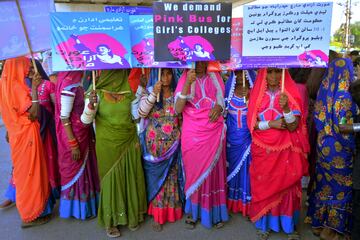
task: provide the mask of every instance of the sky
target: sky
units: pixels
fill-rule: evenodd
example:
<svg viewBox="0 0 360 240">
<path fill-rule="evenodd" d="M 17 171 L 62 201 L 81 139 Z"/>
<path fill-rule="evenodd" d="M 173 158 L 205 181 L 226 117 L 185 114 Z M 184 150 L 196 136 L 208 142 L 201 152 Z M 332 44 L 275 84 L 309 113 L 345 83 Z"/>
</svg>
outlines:
<svg viewBox="0 0 360 240">
<path fill-rule="evenodd" d="M 346 0 L 292 0 L 258 0 L 249 4 L 262 4 L 285 3 L 294 3 L 317 2 L 333 2 L 333 11 L 331 27 L 331 31 L 332 35 L 333 35 L 335 31 L 339 28 L 342 23 L 345 23 L 345 7 Z M 355 11 L 355 9 L 360 9 L 360 0 L 352 0 L 352 16 L 351 23 L 353 23 L 357 21 L 360 21 L 360 11 Z M 233 17 L 242 17 L 243 11 L 243 7 L 242 6 L 235 8 L 233 11 Z M 341 6 L 340 6 L 339 3 L 343 5 L 345 6 Z"/>
</svg>

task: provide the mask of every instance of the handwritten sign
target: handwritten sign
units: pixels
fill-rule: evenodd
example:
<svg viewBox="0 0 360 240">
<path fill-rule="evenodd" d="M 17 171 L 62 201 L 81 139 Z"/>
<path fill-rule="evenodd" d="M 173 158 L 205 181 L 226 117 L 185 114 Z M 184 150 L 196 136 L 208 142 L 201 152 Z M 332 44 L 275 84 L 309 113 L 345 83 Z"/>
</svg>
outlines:
<svg viewBox="0 0 360 240">
<path fill-rule="evenodd" d="M 230 60 L 230 54 L 231 22 L 232 5 L 229 3 L 178 3 L 154 2 L 153 6 L 154 18 L 155 61 L 172 61 L 176 60 L 185 61 L 201 61 L 224 60 Z"/>
<path fill-rule="evenodd" d="M 208 70 L 211 71 L 219 71 L 232 70 L 241 69 L 242 67 L 242 45 L 243 23 L 243 19 L 241 18 L 232 18 L 231 44 L 230 61 L 223 61 L 211 62 L 208 66 Z"/>
<path fill-rule="evenodd" d="M 104 9 L 105 12 L 120 13 L 127 13 L 130 15 L 150 15 L 154 12 L 153 11 L 151 7 L 135 6 L 105 6 Z"/>
<path fill-rule="evenodd" d="M 131 68 L 131 56 L 129 22 L 129 15 L 116 13 L 51 13 L 51 21 L 53 68 L 54 71 L 86 70 L 105 69 Z"/>
<path fill-rule="evenodd" d="M 130 28 L 132 47 L 132 67 L 151 68 L 191 68 L 191 64 L 189 63 L 177 61 L 169 62 L 156 62 L 154 58 L 154 37 L 153 28 L 154 30 L 153 21 L 153 15 L 131 15 L 130 18 Z"/>
<path fill-rule="evenodd" d="M 28 47 L 15 0 L 13 1 L 0 1 L 0 27 L 1 31 L 0 44 L 0 60 L 16 57 L 29 54 L 30 52 Z M 54 6 L 53 1 L 47 0 L 19 0 L 20 7 L 22 12 L 29 37 L 32 49 L 35 52 L 42 51 L 50 48 L 50 20 L 49 13 L 54 10 Z"/>
<path fill-rule="evenodd" d="M 278 67 L 327 67 L 330 37 L 330 29 L 332 10 L 332 3 L 328 2 L 313 2 L 311 3 L 279 4 L 263 5 L 252 5 L 244 6 L 244 24 L 243 47 L 243 64 L 247 67 L 263 67 L 267 66 Z"/>
</svg>

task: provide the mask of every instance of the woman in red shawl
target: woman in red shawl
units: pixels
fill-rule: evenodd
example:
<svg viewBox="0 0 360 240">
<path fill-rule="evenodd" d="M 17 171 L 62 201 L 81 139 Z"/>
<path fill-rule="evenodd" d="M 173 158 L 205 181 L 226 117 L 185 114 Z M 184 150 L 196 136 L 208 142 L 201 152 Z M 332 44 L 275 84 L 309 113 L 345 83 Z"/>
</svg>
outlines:
<svg viewBox="0 0 360 240">
<path fill-rule="evenodd" d="M 268 68 L 259 70 L 255 84 L 250 96 L 248 119 L 248 124 L 252 137 L 252 163 L 250 167 L 251 190 L 252 200 L 250 208 L 250 218 L 255 223 L 258 233 L 260 239 L 268 239 L 271 230 L 276 232 L 283 231 L 288 235 L 288 239 L 299 239 L 300 236 L 295 232 L 295 226 L 298 220 L 301 202 L 301 179 L 307 168 L 306 154 L 309 148 L 306 133 L 305 119 L 303 116 L 302 101 L 296 85 L 286 70 L 285 75 L 285 86 L 283 94 L 280 90 L 281 69 Z"/>
</svg>

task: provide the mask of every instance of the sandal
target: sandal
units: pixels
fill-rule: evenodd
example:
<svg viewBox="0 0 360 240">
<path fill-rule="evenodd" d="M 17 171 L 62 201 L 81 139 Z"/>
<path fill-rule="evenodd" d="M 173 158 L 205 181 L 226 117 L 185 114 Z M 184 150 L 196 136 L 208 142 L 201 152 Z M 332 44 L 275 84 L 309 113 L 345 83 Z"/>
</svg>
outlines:
<svg viewBox="0 0 360 240">
<path fill-rule="evenodd" d="M 8 199 L 4 201 L 0 204 L 0 209 L 4 210 L 7 209 L 11 208 L 11 207 L 15 206 L 15 202 L 12 202 L 12 201 Z"/>
<path fill-rule="evenodd" d="M 163 230 L 162 225 L 156 222 L 154 222 L 152 226 L 153 230 L 153 231 L 157 232 L 161 232 Z"/>
<path fill-rule="evenodd" d="M 106 233 L 109 238 L 117 238 L 121 236 L 121 234 L 120 230 L 116 227 L 110 227 L 106 229 Z"/>
<path fill-rule="evenodd" d="M 293 233 L 289 234 L 288 233 L 288 238 L 286 239 L 291 240 L 300 240 L 301 239 L 299 233 L 295 231 Z"/>
<path fill-rule="evenodd" d="M 257 234 L 258 238 L 256 239 L 261 240 L 268 240 L 270 236 L 270 231 L 262 232 L 264 231 L 257 230 Z"/>
<path fill-rule="evenodd" d="M 186 227 L 187 229 L 191 230 L 195 229 L 196 223 L 197 222 L 193 220 L 191 216 L 187 216 L 185 221 Z"/>
<path fill-rule="evenodd" d="M 220 229 L 224 227 L 224 223 L 222 222 L 218 222 L 220 223 L 215 224 L 215 228 L 218 229 Z"/>
<path fill-rule="evenodd" d="M 46 215 L 48 216 L 40 217 L 30 222 L 24 222 L 21 224 L 21 228 L 28 228 L 42 225 L 48 223 L 51 219 L 51 215 Z"/>
</svg>

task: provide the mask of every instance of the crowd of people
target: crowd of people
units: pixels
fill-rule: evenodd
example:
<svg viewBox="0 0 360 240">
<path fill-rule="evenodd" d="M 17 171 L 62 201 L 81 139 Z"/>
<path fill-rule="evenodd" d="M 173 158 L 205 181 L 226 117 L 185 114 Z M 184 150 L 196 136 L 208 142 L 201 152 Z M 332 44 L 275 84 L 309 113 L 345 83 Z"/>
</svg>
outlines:
<svg viewBox="0 0 360 240">
<path fill-rule="evenodd" d="M 272 232 L 284 232 L 290 240 L 299 240 L 301 235 L 296 228 L 302 208 L 302 178 L 309 175 L 306 223 L 310 224 L 314 234 L 325 240 L 360 239 L 360 136 L 360 70 L 356 58 L 333 56 L 327 69 L 295 69 L 285 70 L 274 68 L 232 71 L 225 79 L 217 72 L 207 72 L 208 62 L 196 62 L 195 69 L 125 69 L 97 71 L 95 86 L 88 84 L 89 75 L 82 72 L 45 72 L 39 61 L 33 66 L 30 58 L 22 57 L 5 60 L 0 81 L 0 112 L 7 131 L 7 140 L 10 146 L 13 170 L 1 209 L 16 205 L 24 228 L 40 225 L 51 220 L 55 203 L 59 202 L 59 217 L 83 220 L 97 217 L 98 224 L 105 229 L 108 237 L 121 237 L 121 227 L 126 226 L 133 231 L 138 229 L 146 214 L 153 217 L 153 231 L 161 231 L 165 223 L 181 220 L 185 214 L 185 228 L 194 229 L 199 223 L 206 228 L 221 228 L 228 221 L 230 213 L 239 213 L 253 221 L 259 240 L 268 240 Z"/>
</svg>

